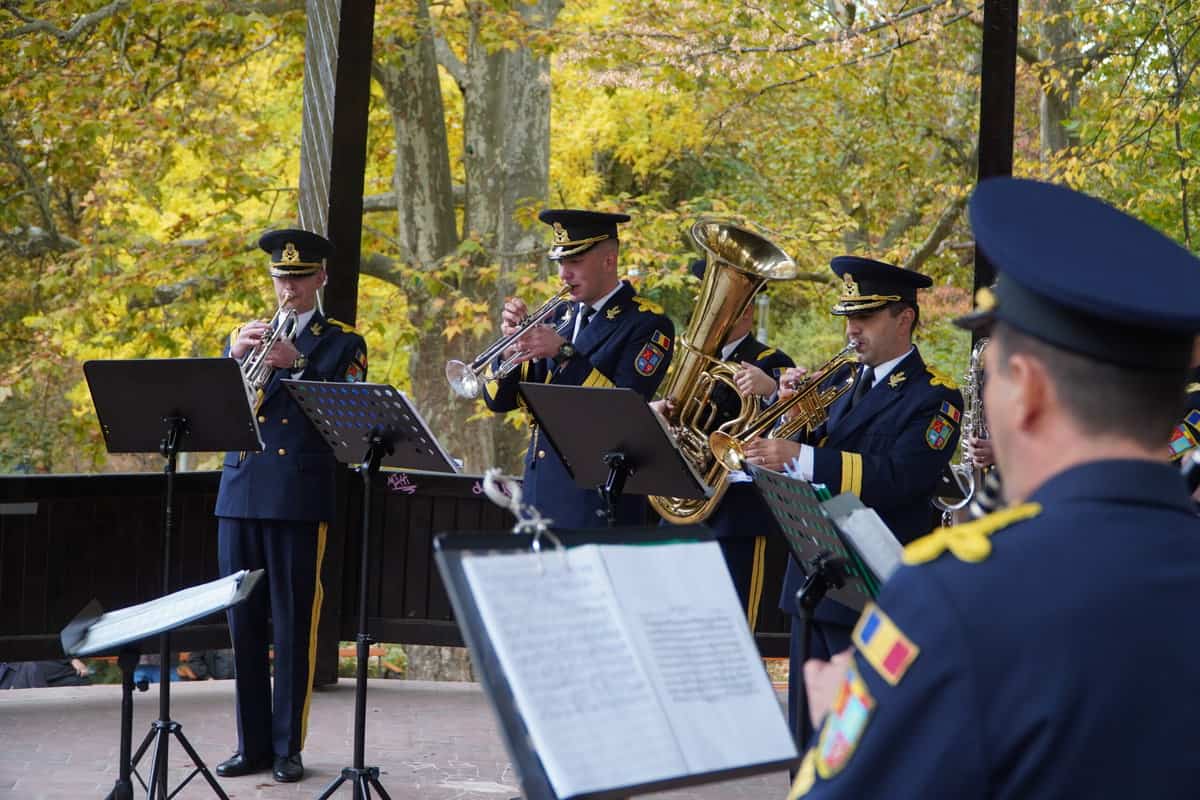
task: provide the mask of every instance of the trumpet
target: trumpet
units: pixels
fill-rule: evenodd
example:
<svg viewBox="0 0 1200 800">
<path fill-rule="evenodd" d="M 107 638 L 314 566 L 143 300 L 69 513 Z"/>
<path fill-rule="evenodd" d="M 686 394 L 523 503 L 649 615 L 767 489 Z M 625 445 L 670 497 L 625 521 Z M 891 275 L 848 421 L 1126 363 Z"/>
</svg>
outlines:
<svg viewBox="0 0 1200 800">
<path fill-rule="evenodd" d="M 473 399 L 478 397 L 486 380 L 503 377 L 507 375 L 526 358 L 527 353 L 521 350 L 503 360 L 491 375 L 487 376 L 491 362 L 511 346 L 533 327 L 549 319 L 570 294 L 570 286 L 564 286 L 558 293 L 533 312 L 527 315 L 513 332 L 498 339 L 480 353 L 468 364 L 458 360 L 449 360 L 445 367 L 445 375 L 450 386 L 457 395 L 466 399 Z"/>
<path fill-rule="evenodd" d="M 804 430 L 812 431 L 827 419 L 829 408 L 835 400 L 853 387 L 857 379 L 857 341 L 851 340 L 841 351 L 814 372 L 806 376 L 795 390 L 795 394 L 785 400 L 779 400 L 757 416 L 737 436 L 718 430 L 709 435 L 709 446 L 716 460 L 729 471 L 742 469 L 745 461 L 744 448 L 752 441 L 765 435 L 769 438 L 786 439 Z"/>
<path fill-rule="evenodd" d="M 240 366 L 247 386 L 248 393 L 252 395 L 255 410 L 261 404 L 265 388 L 270 381 L 275 369 L 267 361 L 267 357 L 276 343 L 282 340 L 293 341 L 297 333 L 298 316 L 295 310 L 287 305 L 291 300 L 291 295 L 286 295 L 271 320 L 269 332 L 263 336 L 259 343 L 247 356 Z"/>
</svg>

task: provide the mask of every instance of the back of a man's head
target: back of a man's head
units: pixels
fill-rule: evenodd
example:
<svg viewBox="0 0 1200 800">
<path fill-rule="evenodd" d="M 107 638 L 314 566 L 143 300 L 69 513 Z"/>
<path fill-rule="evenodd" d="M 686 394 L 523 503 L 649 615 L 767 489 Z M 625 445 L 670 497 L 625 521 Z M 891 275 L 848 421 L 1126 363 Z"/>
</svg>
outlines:
<svg viewBox="0 0 1200 800">
<path fill-rule="evenodd" d="M 991 346 L 996 348 L 996 357 L 992 363 L 1005 370 L 1011 356 L 1023 355 L 1036 360 L 1044 367 L 1062 411 L 1082 433 L 1098 437 L 1124 439 L 1165 457 L 1170 431 L 1182 415 L 1184 403 L 1184 391 L 1188 370 L 1184 364 L 1176 368 L 1139 368 L 1115 365 L 1059 348 L 1026 334 L 999 320 L 993 327 Z"/>
</svg>

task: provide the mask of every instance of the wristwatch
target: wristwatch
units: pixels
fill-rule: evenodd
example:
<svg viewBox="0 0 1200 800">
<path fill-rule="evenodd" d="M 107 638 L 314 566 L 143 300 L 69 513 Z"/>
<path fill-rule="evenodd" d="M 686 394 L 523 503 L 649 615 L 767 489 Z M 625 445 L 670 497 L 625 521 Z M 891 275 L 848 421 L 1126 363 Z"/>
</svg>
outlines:
<svg viewBox="0 0 1200 800">
<path fill-rule="evenodd" d="M 291 371 L 296 372 L 303 371 L 307 366 L 307 356 L 301 354 L 296 357 L 291 366 Z"/>
<path fill-rule="evenodd" d="M 554 357 L 554 360 L 558 365 L 576 355 L 576 348 L 569 342 L 564 342 L 560 347 L 557 353 Z"/>
</svg>

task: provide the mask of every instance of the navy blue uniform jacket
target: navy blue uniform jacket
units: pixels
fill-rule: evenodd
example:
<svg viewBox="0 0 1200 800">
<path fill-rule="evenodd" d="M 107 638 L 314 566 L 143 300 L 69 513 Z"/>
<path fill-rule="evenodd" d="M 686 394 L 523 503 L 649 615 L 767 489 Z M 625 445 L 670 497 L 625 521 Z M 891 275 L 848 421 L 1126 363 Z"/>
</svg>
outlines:
<svg viewBox="0 0 1200 800">
<path fill-rule="evenodd" d="M 1040 486 L 1027 503 L 951 529 L 941 529 L 907 548 L 905 560 L 915 565 L 900 568 L 882 589 L 873 625 L 856 629 L 855 671 L 860 681 L 841 714 L 831 713 L 798 774 L 798 789 L 815 780 L 807 795 L 820 798 L 991 798 L 995 800 L 1195 798 L 1200 788 L 1200 640 L 1193 635 L 1190 617 L 1200 580 L 1200 525 L 1176 469 L 1167 464 L 1115 459 L 1089 463 L 1064 471 Z"/>
<path fill-rule="evenodd" d="M 769 511 L 751 483 L 731 483 L 716 510 L 705 523 L 714 533 L 717 538 L 763 536 L 771 530 L 772 522 Z M 727 360 L 735 365 L 743 361 L 755 365 L 777 381 L 783 369 L 795 366 L 793 360 L 785 353 L 762 343 L 749 334 L 735 349 Z M 741 404 L 737 394 L 722 384 L 714 389 L 714 398 L 720 412 L 719 421 L 724 422 L 733 418 L 740 410 Z M 765 404 L 759 403 L 760 408 L 766 408 Z"/>
<path fill-rule="evenodd" d="M 362 337 L 342 323 L 325 319 L 318 310 L 293 343 L 307 357 L 308 363 L 302 374 L 294 375 L 288 370 L 276 370 L 266 388 L 258 414 L 260 433 L 266 449 L 261 453 L 226 453 L 215 512 L 217 517 L 308 521 L 329 521 L 334 514 L 334 475 L 336 461 L 330 448 L 280 382 L 284 377 L 308 380 L 364 381 L 366 376 L 366 346 Z"/>
<path fill-rule="evenodd" d="M 634 288 L 625 281 L 621 287 L 593 317 L 574 343 L 578 353 L 558 366 L 550 358 L 527 363 L 504 378 L 486 385 L 484 397 L 490 410 L 504 412 L 518 408 L 518 382 L 527 381 L 580 386 L 632 388 L 650 401 L 665 375 L 673 354 L 674 326 L 655 304 L 637 297 Z M 595 490 L 578 488 L 557 451 L 535 426 L 524 462 L 523 500 L 561 528 L 599 527 L 606 523 L 596 515 L 601 503 Z M 617 511 L 617 525 L 642 524 L 646 499 L 628 495 L 622 498 Z M 564 317 L 578 312 L 579 303 L 563 304 L 550 321 L 569 340 L 574 325 Z"/>
<path fill-rule="evenodd" d="M 933 518 L 930 501 L 942 471 L 949 462 L 957 446 L 963 399 L 953 381 L 925 364 L 916 348 L 866 394 L 853 409 L 847 411 L 851 392 L 847 392 L 831 406 L 828 421 L 804 440 L 815 445 L 813 482 L 826 484 L 834 495 L 847 491 L 857 494 L 864 504 L 874 509 L 902 544 L 929 532 Z M 794 560 L 790 558 L 779 608 L 795 616 L 795 596 L 804 577 Z M 857 615 L 839 606 L 847 613 L 832 616 L 828 613 L 835 604 L 826 601 L 813 618 L 852 624 Z"/>
</svg>

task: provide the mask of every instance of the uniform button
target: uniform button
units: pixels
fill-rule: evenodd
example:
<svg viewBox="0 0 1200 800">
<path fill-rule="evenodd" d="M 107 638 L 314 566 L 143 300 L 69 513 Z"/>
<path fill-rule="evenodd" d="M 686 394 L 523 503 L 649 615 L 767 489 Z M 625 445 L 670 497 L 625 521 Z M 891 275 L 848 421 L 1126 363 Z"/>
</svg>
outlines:
<svg viewBox="0 0 1200 800">
<path fill-rule="evenodd" d="M 259 416 L 258 417 L 258 421 L 259 423 L 263 423 L 267 422 L 267 418 L 265 416 L 261 415 Z"/>
<path fill-rule="evenodd" d="M 281 447 L 278 451 L 278 455 L 283 456 L 285 456 L 287 453 L 286 449 L 282 448 Z"/>
<path fill-rule="evenodd" d="M 289 422 L 288 418 L 282 418 L 280 423 L 285 425 Z"/>
<path fill-rule="evenodd" d="M 543 450 L 538 450 L 537 453 L 537 458 L 541 459 L 545 457 L 545 451 Z"/>
</svg>

